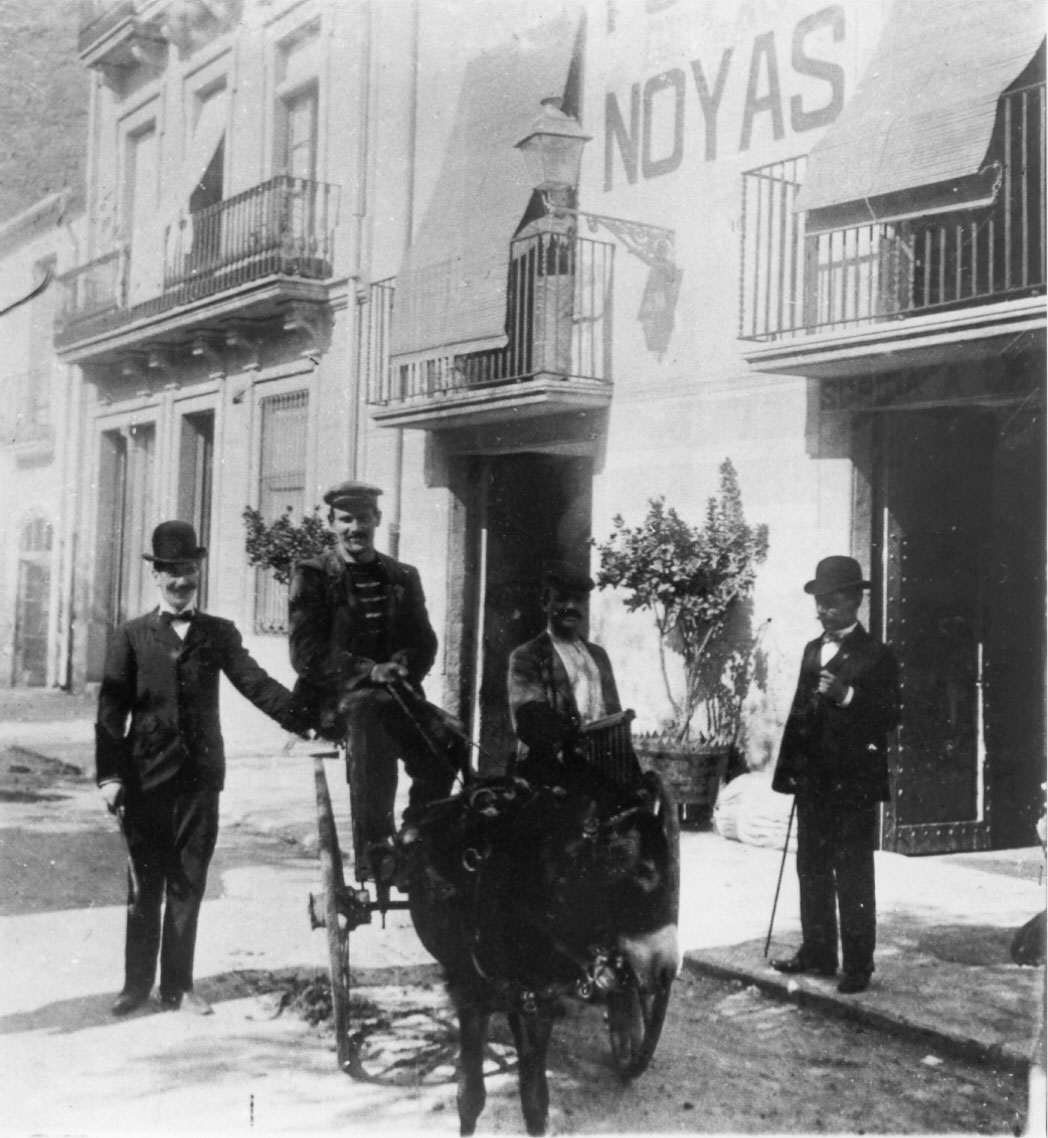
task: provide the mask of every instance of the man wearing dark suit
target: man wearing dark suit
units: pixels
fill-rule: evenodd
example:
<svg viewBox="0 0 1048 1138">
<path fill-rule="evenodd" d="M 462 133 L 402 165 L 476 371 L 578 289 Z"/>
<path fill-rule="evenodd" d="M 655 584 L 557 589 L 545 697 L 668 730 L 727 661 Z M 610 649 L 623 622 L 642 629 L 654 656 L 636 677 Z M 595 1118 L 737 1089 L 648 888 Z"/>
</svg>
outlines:
<svg viewBox="0 0 1048 1138">
<path fill-rule="evenodd" d="M 149 999 L 160 955 L 160 1006 L 208 1014 L 211 1006 L 194 991 L 193 964 L 199 913 L 219 826 L 219 796 L 224 784 L 225 760 L 219 717 L 219 673 L 224 673 L 236 688 L 257 707 L 292 731 L 301 727 L 289 690 L 268 675 L 247 652 L 233 623 L 193 608 L 205 549 L 198 546 L 193 526 L 181 521 L 168 521 L 156 526 L 149 555 L 160 592 L 160 607 L 117 628 L 110 641 L 100 691 L 96 732 L 97 780 L 108 809 L 120 816 L 130 859 L 124 987 L 112 1008 L 114 1015 L 127 1014 Z"/>
<path fill-rule="evenodd" d="M 356 875 L 387 882 L 394 872 L 393 843 L 398 757 L 412 779 L 408 812 L 447 793 L 454 777 L 453 762 L 444 763 L 426 749 L 417 730 L 390 691 L 390 684 L 401 684 L 405 697 L 424 710 L 421 684 L 436 659 L 437 639 L 430 623 L 420 577 L 415 568 L 376 551 L 373 540 L 382 516 L 377 504 L 381 488 L 353 480 L 335 486 L 323 496 L 336 546 L 322 555 L 296 564 L 291 578 L 289 607 L 291 663 L 298 675 L 294 693 L 324 737 L 347 741 L 347 777 L 358 812 L 355 822 L 363 847 Z"/>
<path fill-rule="evenodd" d="M 814 596 L 817 616 L 824 629 L 823 635 L 805 646 L 796 694 L 787 720 L 772 785 L 777 792 L 795 795 L 798 825 L 797 869 L 800 887 L 802 944 L 795 956 L 771 962 L 778 971 L 832 976 L 837 972 L 838 951 L 837 907 L 840 913 L 840 937 L 843 974 L 837 990 L 847 994 L 864 991 L 872 974 L 876 932 L 874 850 L 877 843 L 879 802 L 889 799 L 887 742 L 899 719 L 898 664 L 891 650 L 871 636 L 857 620 L 866 582 L 857 561 L 843 555 L 820 560 L 814 579 L 805 585 L 805 592 Z"/>
<path fill-rule="evenodd" d="M 585 570 L 564 562 L 553 562 L 544 570 L 542 602 L 547 619 L 546 630 L 511 652 L 508 675 L 508 694 L 512 725 L 520 743 L 516 771 L 527 780 L 547 784 L 562 783 L 579 772 L 570 759 L 580 728 L 622 710 L 610 660 L 603 648 L 582 638 L 594 583 Z"/>
</svg>

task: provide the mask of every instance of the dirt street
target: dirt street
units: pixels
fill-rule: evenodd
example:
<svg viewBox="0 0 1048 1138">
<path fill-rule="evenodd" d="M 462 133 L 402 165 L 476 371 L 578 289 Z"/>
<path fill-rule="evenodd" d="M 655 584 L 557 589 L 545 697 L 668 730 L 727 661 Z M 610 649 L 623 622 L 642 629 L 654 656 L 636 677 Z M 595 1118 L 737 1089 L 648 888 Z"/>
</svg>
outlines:
<svg viewBox="0 0 1048 1138">
<path fill-rule="evenodd" d="M 5 1134 L 166 1134 L 427 1132 L 456 1134 L 453 1021 L 435 966 L 417 963 L 382 971 L 362 969 L 355 1001 L 370 1079 L 356 1082 L 336 1071 L 324 1000 L 323 948 L 286 968 L 251 967 L 252 950 L 245 947 L 243 968 L 200 976 L 199 986 L 217 1007 L 215 1016 L 200 1018 L 149 1010 L 118 1022 L 109 1015 L 122 932 L 121 846 L 92 786 L 73 767 L 23 748 L 0 753 L 0 788 L 5 820 L 0 831 L 0 945 L 7 965 L 0 1012 L 0 1089 L 5 1105 Z M 676 985 L 662 1041 L 650 1071 L 625 1086 L 612 1073 L 600 1009 L 568 1000 L 550 1051 L 551 1127 L 555 1133 L 1021 1133 L 1025 1104 L 1025 1081 L 1012 1074 L 964 1062 L 761 995 L 757 990 L 684 973 Z M 271 887 L 274 899 L 305 892 L 312 860 L 294 833 L 237 824 L 225 830 L 208 895 L 234 901 L 243 868 L 251 867 L 252 892 Z M 512 1049 L 502 1023 L 493 1033 L 483 1133 L 522 1133 Z M 99 979 L 71 981 L 67 975 L 89 959 Z M 250 940 L 263 943 L 268 930 L 254 927 Z M 278 901 L 275 920 L 284 920 L 290 906 Z M 38 957 L 59 962 L 41 975 Z"/>
</svg>

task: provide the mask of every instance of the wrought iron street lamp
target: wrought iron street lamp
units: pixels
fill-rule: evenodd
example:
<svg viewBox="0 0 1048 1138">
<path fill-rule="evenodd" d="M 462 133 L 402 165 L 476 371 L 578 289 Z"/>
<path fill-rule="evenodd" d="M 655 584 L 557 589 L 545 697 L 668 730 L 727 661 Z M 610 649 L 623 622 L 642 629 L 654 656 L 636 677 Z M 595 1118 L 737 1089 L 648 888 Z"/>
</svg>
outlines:
<svg viewBox="0 0 1048 1138">
<path fill-rule="evenodd" d="M 546 98 L 541 101 L 542 110 L 524 135 L 514 146 L 521 151 L 533 185 L 541 194 L 547 212 L 554 217 L 571 216 L 584 219 L 592 232 L 602 225 L 626 245 L 627 249 L 651 267 L 673 267 L 674 233 L 672 229 L 574 209 L 570 206 L 571 196 L 579 181 L 583 148 L 592 137 L 585 133 L 576 119 L 562 111 L 560 98 Z"/>
<path fill-rule="evenodd" d="M 515 145 L 522 153 L 535 189 L 541 194 L 547 214 L 556 219 L 568 217 L 584 219 L 592 232 L 602 225 L 650 268 L 638 316 L 644 330 L 647 347 L 661 356 L 667 349 L 672 332 L 682 273 L 673 260 L 675 234 L 672 229 L 575 209 L 570 203 L 579 181 L 583 148 L 591 136 L 585 134 L 577 120 L 563 111 L 560 98 L 542 99 L 542 110 L 527 132 Z"/>
</svg>

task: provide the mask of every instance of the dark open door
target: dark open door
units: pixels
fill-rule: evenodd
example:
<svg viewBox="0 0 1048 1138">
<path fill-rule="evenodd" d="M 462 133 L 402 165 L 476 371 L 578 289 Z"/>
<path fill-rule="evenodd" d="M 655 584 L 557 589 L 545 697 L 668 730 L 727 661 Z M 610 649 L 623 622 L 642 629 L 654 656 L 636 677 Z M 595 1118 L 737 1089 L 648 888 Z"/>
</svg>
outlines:
<svg viewBox="0 0 1048 1138">
<path fill-rule="evenodd" d="M 928 853 L 1021 846 L 1035 841 L 1034 826 L 1042 797 L 1044 730 L 1044 417 L 1040 410 L 984 407 L 891 413 L 881 420 L 878 551 L 885 575 L 884 632 L 901 660 L 902 718 L 894 753 L 892 797 L 885 815 L 884 847 L 903 853 Z"/>
<path fill-rule="evenodd" d="M 990 847 L 990 820 L 984 724 L 983 679 L 985 664 L 985 579 L 991 449 L 989 417 L 965 411 L 918 411 L 886 416 L 882 433 L 881 497 L 886 579 L 885 631 L 901 662 L 902 718 L 895 748 L 891 800 L 886 814 L 885 847 L 903 853 L 930 853 Z"/>
<path fill-rule="evenodd" d="M 513 649 L 539 633 L 545 625 L 539 596 L 542 565 L 551 559 L 587 560 L 590 530 L 592 459 L 529 453 L 489 458 L 481 464 L 483 486 L 476 512 L 482 515 L 475 537 L 483 576 L 482 628 L 479 658 L 480 675 L 476 697 L 473 731 L 480 748 L 479 765 L 482 772 L 501 770 L 516 746 L 508 714 L 507 683 L 508 657 Z"/>
</svg>

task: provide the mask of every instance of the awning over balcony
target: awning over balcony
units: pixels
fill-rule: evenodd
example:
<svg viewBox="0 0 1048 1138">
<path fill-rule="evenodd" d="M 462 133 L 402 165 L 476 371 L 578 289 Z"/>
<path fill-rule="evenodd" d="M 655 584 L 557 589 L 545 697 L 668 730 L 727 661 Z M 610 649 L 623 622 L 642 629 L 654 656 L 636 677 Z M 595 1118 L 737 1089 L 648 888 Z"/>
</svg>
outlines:
<svg viewBox="0 0 1048 1138">
<path fill-rule="evenodd" d="M 1020 76 L 1045 38 L 1044 0 L 952 0 L 944 4 L 922 0 L 897 0 L 870 65 L 853 98 L 810 153 L 806 177 L 794 207 L 801 212 L 851 204 L 938 185 L 943 187 L 941 206 L 962 207 L 987 194 L 993 177 L 978 177 L 986 161 L 1000 96 Z M 937 207 L 922 194 L 922 212 Z"/>
<path fill-rule="evenodd" d="M 420 228 L 398 275 L 390 354 L 399 358 L 480 352 L 505 346 L 506 299 L 510 244 L 533 193 L 522 158 L 514 146 L 536 116 L 541 98 L 564 94 L 578 29 L 577 16 L 557 19 L 474 60 L 466 70 L 449 144 L 440 176 Z"/>
<path fill-rule="evenodd" d="M 200 103 L 197 118 L 187 144 L 184 158 L 176 175 L 169 180 L 165 193 L 166 213 L 175 216 L 188 211 L 190 198 L 200 185 L 211 161 L 224 138 L 227 121 L 228 97 L 225 88 L 221 88 Z"/>
</svg>

